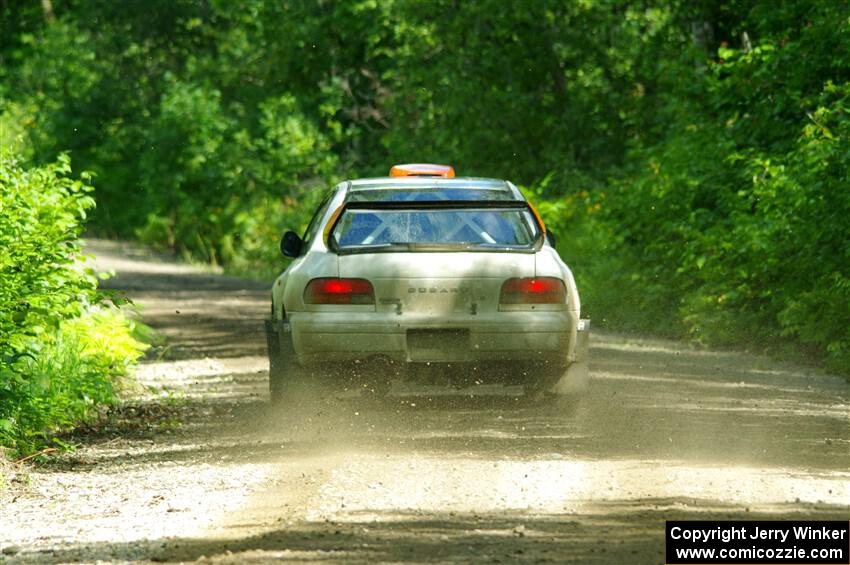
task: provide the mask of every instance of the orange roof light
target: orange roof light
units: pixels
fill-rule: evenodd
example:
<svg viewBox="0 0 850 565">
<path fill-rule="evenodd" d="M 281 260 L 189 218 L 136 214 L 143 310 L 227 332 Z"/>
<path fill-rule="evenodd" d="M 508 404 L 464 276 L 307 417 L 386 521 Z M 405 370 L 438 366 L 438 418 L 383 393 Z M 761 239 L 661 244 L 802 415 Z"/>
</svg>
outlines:
<svg viewBox="0 0 850 565">
<path fill-rule="evenodd" d="M 420 176 L 431 177 L 454 178 L 455 172 L 452 166 L 433 164 L 404 164 L 393 166 L 390 170 L 390 177 Z"/>
</svg>

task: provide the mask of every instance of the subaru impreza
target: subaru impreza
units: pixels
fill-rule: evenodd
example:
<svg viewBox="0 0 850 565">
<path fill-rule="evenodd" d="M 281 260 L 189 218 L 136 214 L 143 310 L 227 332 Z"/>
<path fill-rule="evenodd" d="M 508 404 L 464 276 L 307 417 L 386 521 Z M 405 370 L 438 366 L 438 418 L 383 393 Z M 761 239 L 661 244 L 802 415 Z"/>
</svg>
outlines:
<svg viewBox="0 0 850 565">
<path fill-rule="evenodd" d="M 415 164 L 393 166 L 388 177 L 345 181 L 331 189 L 317 209 L 303 236 L 288 230 L 281 240 L 281 252 L 293 260 L 272 285 L 271 317 L 266 324 L 272 401 L 281 401 L 296 384 L 358 390 L 379 395 L 387 394 L 397 381 L 461 388 L 488 385 L 519 386 L 525 395 L 578 394 L 587 386 L 589 320 L 581 320 L 579 296 L 572 273 L 554 248 L 554 236 L 516 186 L 505 180 L 455 177 L 452 166 Z"/>
</svg>

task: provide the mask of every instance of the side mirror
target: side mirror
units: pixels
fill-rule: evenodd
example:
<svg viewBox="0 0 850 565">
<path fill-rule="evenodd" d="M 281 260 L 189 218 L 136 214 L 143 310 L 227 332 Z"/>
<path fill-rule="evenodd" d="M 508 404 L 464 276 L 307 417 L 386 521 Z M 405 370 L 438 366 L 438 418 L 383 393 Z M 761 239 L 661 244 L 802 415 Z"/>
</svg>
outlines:
<svg viewBox="0 0 850 565">
<path fill-rule="evenodd" d="M 554 248 L 556 247 L 557 243 L 557 238 L 555 234 L 551 231 L 547 229 L 546 235 L 550 246 Z"/>
<path fill-rule="evenodd" d="M 280 242 L 280 250 L 283 255 L 289 257 L 297 257 L 300 255 L 303 244 L 303 240 L 293 231 L 286 231 L 284 234 Z"/>
</svg>

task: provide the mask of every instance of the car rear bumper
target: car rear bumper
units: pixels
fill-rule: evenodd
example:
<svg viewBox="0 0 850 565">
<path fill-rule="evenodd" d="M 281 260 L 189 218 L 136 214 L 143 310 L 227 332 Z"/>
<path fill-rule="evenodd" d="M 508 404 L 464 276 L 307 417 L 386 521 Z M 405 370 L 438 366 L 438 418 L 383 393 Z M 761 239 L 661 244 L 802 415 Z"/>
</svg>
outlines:
<svg viewBox="0 0 850 565">
<path fill-rule="evenodd" d="M 291 313 L 287 321 L 277 325 L 281 339 L 290 339 L 297 361 L 304 366 L 334 362 L 365 361 L 375 358 L 385 358 L 397 362 L 467 362 L 518 361 L 554 363 L 566 367 L 581 354 L 582 331 L 585 325 L 570 311 L 514 311 L 462 317 L 403 316 L 389 318 L 383 313 Z"/>
</svg>

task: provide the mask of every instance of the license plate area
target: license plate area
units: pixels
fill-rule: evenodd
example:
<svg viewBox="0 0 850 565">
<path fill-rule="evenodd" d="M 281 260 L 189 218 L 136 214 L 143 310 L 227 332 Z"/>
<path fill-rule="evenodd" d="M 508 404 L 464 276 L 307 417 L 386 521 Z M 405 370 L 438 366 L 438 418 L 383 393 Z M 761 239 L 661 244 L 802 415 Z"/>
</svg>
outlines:
<svg viewBox="0 0 850 565">
<path fill-rule="evenodd" d="M 409 329 L 407 333 L 407 342 L 408 360 L 414 362 L 462 361 L 468 359 L 470 355 L 470 335 L 468 329 Z"/>
</svg>

